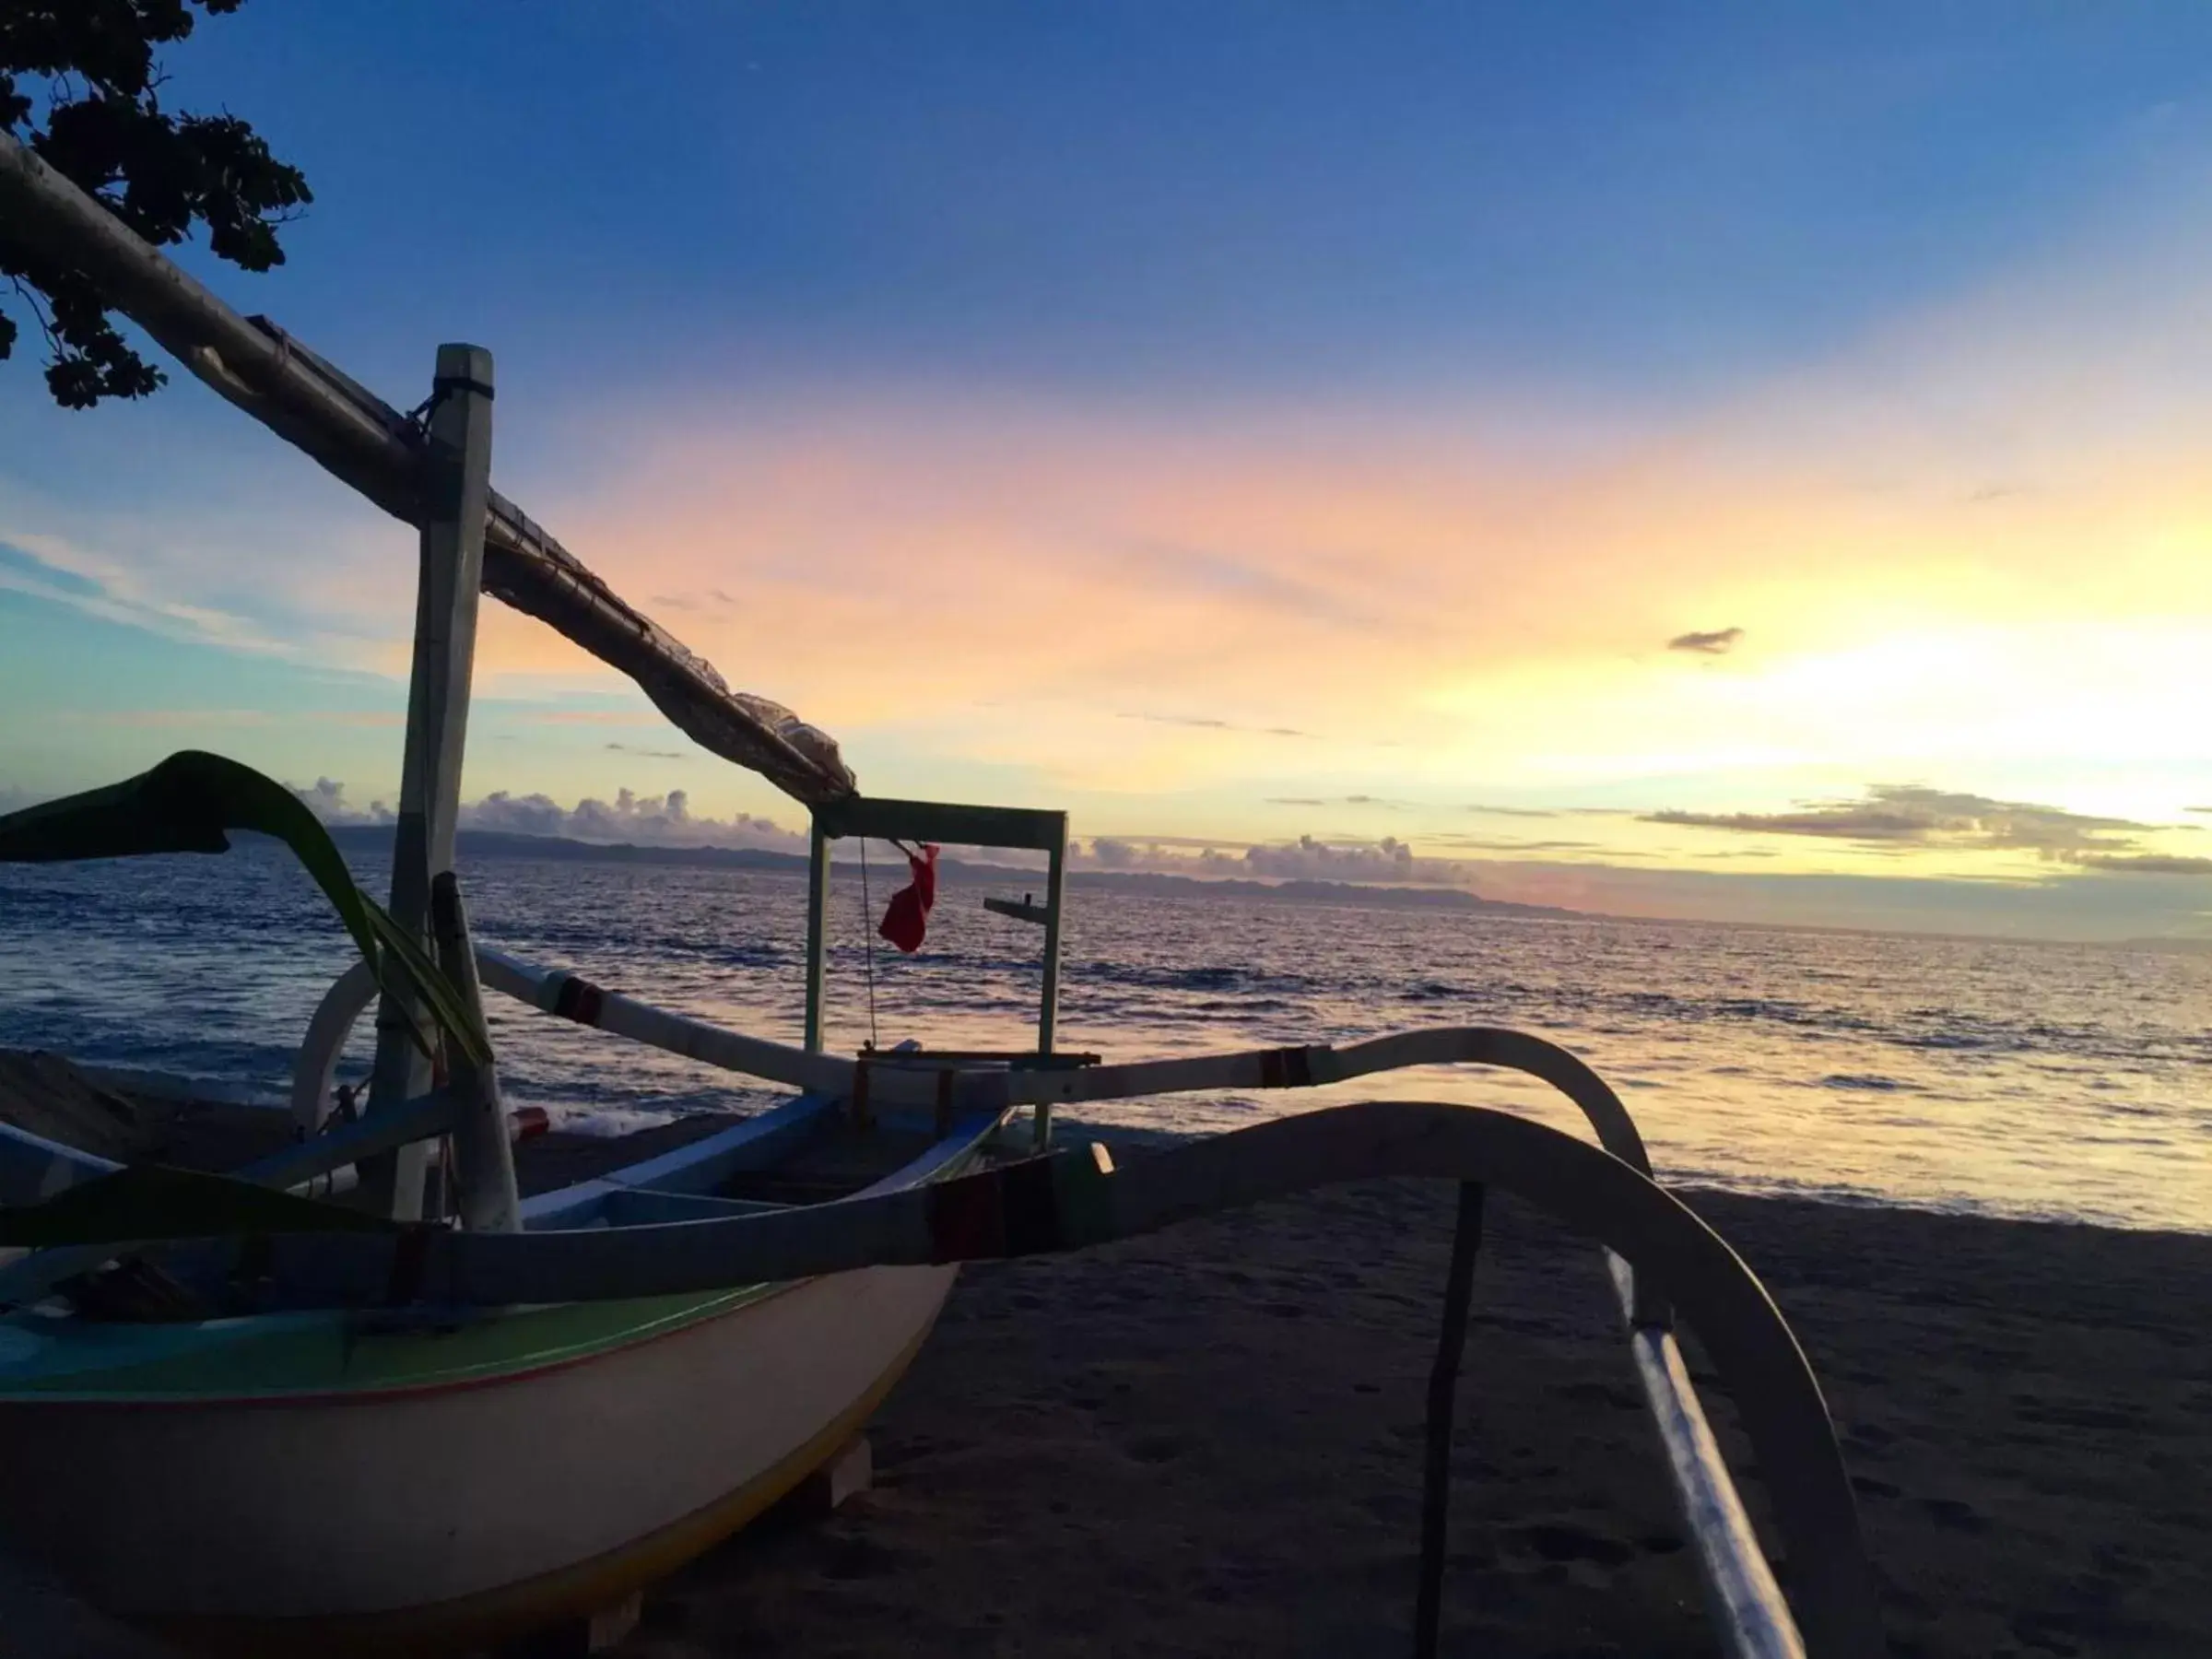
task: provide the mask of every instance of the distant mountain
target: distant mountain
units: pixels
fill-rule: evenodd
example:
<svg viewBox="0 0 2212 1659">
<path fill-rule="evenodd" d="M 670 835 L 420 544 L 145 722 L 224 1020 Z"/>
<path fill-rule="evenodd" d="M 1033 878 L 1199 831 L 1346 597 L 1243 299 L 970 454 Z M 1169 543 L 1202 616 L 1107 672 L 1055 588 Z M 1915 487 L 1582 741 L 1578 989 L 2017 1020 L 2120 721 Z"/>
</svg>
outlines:
<svg viewBox="0 0 2212 1659">
<path fill-rule="evenodd" d="M 805 871 L 809 861 L 803 855 L 761 849 L 642 846 L 630 843 L 605 844 L 524 833 L 464 829 L 456 834 L 457 851 L 465 857 L 508 857 L 556 861 L 606 862 L 752 869 Z M 329 828 L 333 839 L 343 851 L 389 854 L 394 830 L 389 825 L 341 825 Z"/>
<path fill-rule="evenodd" d="M 1268 882 L 1239 877 L 1210 878 L 1164 873 L 1076 870 L 1066 877 L 1070 888 L 1144 896 L 1399 909 L 1412 908 L 1538 918 L 1571 919 L 1583 915 L 1571 910 L 1494 900 L 1457 888 L 1399 887 L 1308 879 Z M 465 858 L 517 858 L 707 867 L 796 873 L 807 868 L 806 856 L 770 850 L 606 844 L 503 831 L 463 830 L 457 834 L 457 849 Z M 949 884 L 1024 885 L 1031 893 L 1042 890 L 1042 870 L 947 859 L 939 864 L 940 879 Z M 389 826 L 341 825 L 330 830 L 342 851 L 388 854 L 393 831 Z M 840 866 L 858 870 L 855 858 L 837 861 Z"/>
<path fill-rule="evenodd" d="M 1227 899 L 1303 904 L 1359 905 L 1363 907 L 1438 909 L 1474 913 L 1561 919 L 1578 918 L 1582 913 L 1563 908 L 1516 903 L 1487 899 L 1459 888 L 1399 887 L 1308 879 L 1266 882 L 1239 877 L 1212 878 L 1151 872 L 1076 871 L 1067 877 L 1070 886 L 1151 896 L 1215 900 Z M 1036 880 L 1034 872 L 973 865 L 974 873 L 995 880 L 1017 875 Z"/>
<path fill-rule="evenodd" d="M 2212 937 L 2191 935 L 2169 935 L 2133 938 L 2119 942 L 2122 948 L 2184 955 L 2212 955 Z"/>
</svg>

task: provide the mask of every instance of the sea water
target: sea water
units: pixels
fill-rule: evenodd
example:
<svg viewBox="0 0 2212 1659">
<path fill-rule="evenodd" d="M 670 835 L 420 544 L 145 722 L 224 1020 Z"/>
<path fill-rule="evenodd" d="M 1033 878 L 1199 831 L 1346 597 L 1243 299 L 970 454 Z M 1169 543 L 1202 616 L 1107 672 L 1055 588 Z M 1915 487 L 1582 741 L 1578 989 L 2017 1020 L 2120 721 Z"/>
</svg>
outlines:
<svg viewBox="0 0 2212 1659">
<path fill-rule="evenodd" d="M 1437 910 L 1141 896 L 1077 886 L 1069 890 L 1059 1046 L 1124 1060 L 1277 1044 L 1347 1041 L 1417 1027 L 1499 1024 L 1538 1033 L 1581 1054 L 1623 1094 L 1666 1179 L 1737 1190 L 2212 1231 L 2212 957 L 2094 946 L 1803 932 L 1674 923 L 1522 919 Z M 287 856 L 265 843 L 229 854 L 65 866 L 0 866 L 0 1046 L 50 1048 L 87 1061 L 249 1082 L 280 1099 L 310 1011 L 351 953 L 325 904 Z M 805 888 L 797 874 L 610 862 L 485 856 L 465 869 L 473 923 L 481 940 L 679 1011 L 770 1039 L 799 1040 Z M 869 1038 L 970 1048 L 1018 1046 L 1035 1018 L 1041 930 L 982 910 L 982 895 L 1023 887 L 945 886 L 924 949 L 911 959 L 866 942 L 893 879 L 878 863 L 865 909 L 853 872 L 841 867 L 833 891 L 828 1046 L 848 1053 Z M 761 1109 L 773 1090 L 494 998 L 493 1029 L 511 1103 L 542 1104 L 564 1127 L 614 1134 L 682 1112 Z M 1394 1097 L 1501 1106 L 1575 1128 L 1577 1116 L 1539 1084 L 1479 1069 L 1440 1066 L 1309 1091 L 1177 1096 L 1081 1109 L 1061 1121 L 1207 1133 L 1335 1100 Z M 365 1030 L 343 1075 L 366 1074 Z M 365 858 L 358 873 L 381 892 L 386 871 Z"/>
</svg>

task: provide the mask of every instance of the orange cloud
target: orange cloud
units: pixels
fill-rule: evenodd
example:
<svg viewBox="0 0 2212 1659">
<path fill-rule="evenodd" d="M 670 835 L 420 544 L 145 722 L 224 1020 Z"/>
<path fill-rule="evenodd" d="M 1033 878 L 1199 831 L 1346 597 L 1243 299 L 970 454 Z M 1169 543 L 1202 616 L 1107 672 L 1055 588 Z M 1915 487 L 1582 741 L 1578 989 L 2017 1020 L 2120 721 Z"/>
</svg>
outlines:
<svg viewBox="0 0 2212 1659">
<path fill-rule="evenodd" d="M 560 506 L 564 533 L 629 593 L 659 596 L 662 618 L 737 683 L 770 692 L 839 733 L 988 765 L 1040 765 L 1065 783 L 1144 790 L 1284 769 L 1272 732 L 1311 735 L 1294 769 L 1348 782 L 1434 775 L 1512 778 L 1876 761 L 1885 753 L 1958 755 L 2098 738 L 2055 706 L 2077 699 L 2069 664 L 2171 663 L 2212 642 L 2212 490 L 2194 463 L 2194 426 L 2055 490 L 1989 496 L 1979 460 L 1931 446 L 1913 458 L 1870 441 L 1849 452 L 1782 451 L 1776 426 L 1827 429 L 1818 384 L 1792 386 L 1574 464 L 1535 469 L 1485 439 L 1488 418 L 1151 415 L 1120 419 L 1012 397 L 932 401 L 910 390 L 794 402 L 771 423 L 749 407 L 685 409 L 660 426 L 623 420 L 635 448 L 592 493 Z M 487 629 L 488 672 L 587 683 L 600 672 L 543 630 L 510 618 Z M 2097 707 L 2155 748 L 2183 737 L 2145 713 L 2149 684 Z M 1726 657 L 1665 650 L 1715 615 L 1738 631 Z M 1867 394 L 1865 366 L 1831 375 L 1830 402 Z M 1133 725 L 1130 710 L 1179 717 Z"/>
</svg>

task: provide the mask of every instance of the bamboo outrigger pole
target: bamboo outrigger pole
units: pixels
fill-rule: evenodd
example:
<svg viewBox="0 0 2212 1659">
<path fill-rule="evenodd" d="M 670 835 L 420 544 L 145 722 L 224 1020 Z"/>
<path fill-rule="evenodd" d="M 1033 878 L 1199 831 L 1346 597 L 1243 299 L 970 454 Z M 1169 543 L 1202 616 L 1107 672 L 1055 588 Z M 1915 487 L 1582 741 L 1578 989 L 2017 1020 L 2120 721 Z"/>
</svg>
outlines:
<svg viewBox="0 0 2212 1659">
<path fill-rule="evenodd" d="M 15 138 L 0 132 L 0 233 L 87 276 L 111 306 L 130 318 L 201 380 L 393 516 L 419 527 L 425 521 L 429 440 L 411 420 L 264 318 L 240 315 Z M 663 713 L 703 748 L 759 773 L 810 807 L 850 797 L 857 788 L 832 739 L 774 702 L 731 689 L 714 668 L 629 604 L 496 489 L 488 494 L 482 569 L 482 590 L 539 619 L 636 682 Z"/>
</svg>

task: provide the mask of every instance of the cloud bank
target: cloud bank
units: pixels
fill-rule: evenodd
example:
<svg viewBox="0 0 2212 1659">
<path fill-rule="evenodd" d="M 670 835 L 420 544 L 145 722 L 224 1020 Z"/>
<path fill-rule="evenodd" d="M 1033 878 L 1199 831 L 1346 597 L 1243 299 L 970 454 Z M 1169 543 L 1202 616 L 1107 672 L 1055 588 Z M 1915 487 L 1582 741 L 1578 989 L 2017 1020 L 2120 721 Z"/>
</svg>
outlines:
<svg viewBox="0 0 2212 1659">
<path fill-rule="evenodd" d="M 1206 849 L 1197 861 L 1203 873 L 1281 880 L 1313 879 L 1394 884 L 1421 883 L 1449 885 L 1457 870 L 1441 861 L 1417 859 L 1410 845 L 1391 836 L 1371 843 L 1330 843 L 1304 834 L 1290 844 L 1257 844 L 1247 847 L 1241 857 Z"/>
<path fill-rule="evenodd" d="M 459 822 L 465 829 L 544 836 L 609 844 L 767 849 L 786 852 L 806 852 L 808 838 L 766 818 L 740 811 L 724 819 L 693 814 L 685 790 L 643 796 L 622 787 L 611 802 L 587 796 L 569 809 L 543 793 L 518 795 L 500 790 L 461 806 Z M 392 808 L 381 799 L 359 807 L 347 799 L 344 783 L 325 778 L 294 792 L 327 824 L 389 824 L 395 818 Z"/>
<path fill-rule="evenodd" d="M 2083 855 L 2076 861 L 2090 868 L 2148 875 L 2212 876 L 2212 857 L 2161 854 L 2123 854 L 2094 853 Z"/>
<path fill-rule="evenodd" d="M 1919 847 L 1986 852 L 2028 851 L 2052 860 L 2092 868 L 2164 874 L 2212 873 L 2212 860 L 2165 855 L 2142 850 L 2140 837 L 2161 828 L 2148 823 L 1913 784 L 1872 785 L 1859 799 L 1813 801 L 1785 812 L 1714 814 L 1669 809 L 1643 815 L 1646 823 L 1739 832 L 1828 838 L 1883 848 Z"/>
<path fill-rule="evenodd" d="M 1130 712 L 1123 712 L 1118 718 L 1187 728 L 1300 738 L 1310 736 L 1310 733 L 1291 727 L 1249 725 L 1217 717 L 1192 716 Z"/>
<path fill-rule="evenodd" d="M 1376 841 L 1328 841 L 1306 834 L 1288 843 L 1253 843 L 1239 851 L 1211 845 L 1178 852 L 1163 841 L 1105 836 L 1070 842 L 1071 864 L 1077 867 L 1178 874 L 1207 878 L 1332 881 L 1371 884 L 1470 887 L 1472 872 L 1455 860 L 1418 857 L 1407 842 L 1387 835 Z M 587 796 L 571 809 L 541 793 L 520 796 L 497 791 L 460 808 L 463 829 L 554 837 L 595 843 L 673 847 L 754 848 L 805 854 L 810 845 L 804 832 L 784 830 L 770 819 L 741 812 L 722 819 L 692 814 L 686 791 L 642 796 L 625 787 L 609 802 Z M 324 778 L 293 791 L 327 825 L 388 825 L 396 817 L 388 803 L 378 799 L 360 806 L 347 799 L 343 782 Z M 965 860 L 1023 866 L 1034 860 L 1005 849 L 947 847 L 947 854 Z"/>
<path fill-rule="evenodd" d="M 1180 851 L 1167 839 L 1100 836 L 1070 846 L 1075 865 L 1108 870 L 1135 870 L 1202 877 L 1271 881 L 1320 880 L 1377 885 L 1459 886 L 1472 889 L 1473 871 L 1459 861 L 1419 856 L 1408 842 L 1388 835 L 1373 841 L 1323 838 L 1307 833 L 1289 842 L 1253 842 L 1241 848 L 1218 844 Z"/>
</svg>

